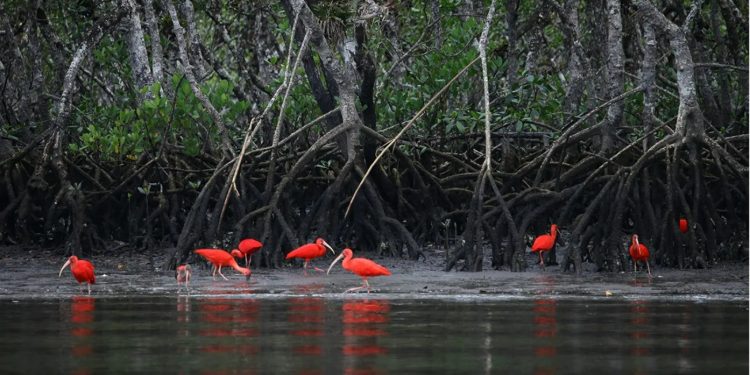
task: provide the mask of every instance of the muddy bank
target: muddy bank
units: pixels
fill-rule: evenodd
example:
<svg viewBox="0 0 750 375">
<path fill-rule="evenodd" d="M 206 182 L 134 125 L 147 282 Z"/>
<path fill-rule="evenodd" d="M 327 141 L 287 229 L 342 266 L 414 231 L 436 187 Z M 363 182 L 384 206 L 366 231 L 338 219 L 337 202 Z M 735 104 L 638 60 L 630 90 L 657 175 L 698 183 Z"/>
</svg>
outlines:
<svg viewBox="0 0 750 375">
<path fill-rule="evenodd" d="M 428 256 L 428 261 L 410 261 L 390 258 L 374 259 L 389 268 L 394 275 L 370 279 L 373 294 L 390 298 L 460 298 L 481 299 L 554 297 L 559 298 L 571 297 L 748 300 L 748 264 L 718 264 L 709 269 L 686 270 L 652 267 L 654 277 L 650 281 L 644 273 L 606 273 L 588 271 L 580 276 L 562 272 L 557 266 L 549 266 L 545 272 L 533 266 L 526 272 L 517 273 L 506 271 L 487 270 L 476 273 L 442 271 L 442 259 L 438 253 Z M 196 259 L 192 260 L 193 272 L 190 294 L 195 296 L 208 295 L 227 295 L 264 297 L 306 295 L 323 295 L 341 298 L 343 290 L 360 285 L 360 279 L 337 265 L 329 276 L 312 271 L 306 277 L 300 268 L 290 266 L 282 269 L 256 269 L 249 280 L 232 270 L 223 271 L 230 281 L 211 277 L 209 267 Z M 0 248 L 0 298 L 13 299 L 67 296 L 81 292 L 67 269 L 59 279 L 58 271 L 66 259 L 57 250 L 41 250 L 25 251 L 17 249 Z M 162 256 L 131 253 L 126 251 L 115 255 L 101 255 L 92 258 L 96 267 L 97 283 L 92 289 L 95 296 L 167 295 L 178 293 L 173 272 L 161 268 L 166 262 Z M 333 258 L 314 261 L 315 266 L 325 268 Z"/>
</svg>

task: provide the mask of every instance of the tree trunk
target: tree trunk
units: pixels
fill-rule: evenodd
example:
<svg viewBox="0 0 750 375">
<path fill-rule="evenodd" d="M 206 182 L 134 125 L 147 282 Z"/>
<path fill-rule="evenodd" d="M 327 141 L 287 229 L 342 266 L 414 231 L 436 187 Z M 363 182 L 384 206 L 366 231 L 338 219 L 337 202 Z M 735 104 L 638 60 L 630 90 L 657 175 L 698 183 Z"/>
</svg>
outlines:
<svg viewBox="0 0 750 375">
<path fill-rule="evenodd" d="M 151 56 L 153 80 L 155 82 L 162 82 L 164 73 L 164 67 L 163 54 L 161 44 L 161 40 L 157 21 L 153 5 L 153 0 L 144 0 L 144 7 L 145 21 L 151 41 Z"/>
<path fill-rule="evenodd" d="M 621 9 L 621 2 L 618 0 L 607 0 L 608 27 L 607 50 L 607 74 L 608 86 L 607 84 L 609 98 L 615 97 L 621 94 L 624 88 L 624 58 L 622 24 Z M 601 154 L 607 154 L 613 149 L 616 143 L 617 134 L 616 133 L 622 122 L 624 106 L 624 102 L 617 102 L 609 106 L 607 112 L 607 118 L 602 129 L 602 142 L 600 150 Z"/>
<path fill-rule="evenodd" d="M 185 20 L 185 27 L 187 31 L 187 38 L 189 45 L 190 56 L 192 56 L 192 64 L 199 79 L 202 80 L 206 78 L 207 74 L 204 64 L 204 59 L 202 53 L 201 46 L 195 20 L 194 8 L 191 0 L 184 0 L 180 8 L 180 10 Z"/>
<path fill-rule="evenodd" d="M 141 89 L 152 84 L 153 79 L 149 65 L 148 57 L 145 45 L 144 36 L 139 13 L 138 8 L 134 0 L 123 0 L 123 5 L 128 11 L 129 24 L 128 33 L 128 50 L 130 58 L 130 62 L 133 78 L 136 84 L 137 89 Z M 151 97 L 150 91 L 146 91 L 141 96 L 142 100 Z"/>
<path fill-rule="evenodd" d="M 651 23 L 655 27 L 668 36 L 671 48 L 675 58 L 675 65 L 680 102 L 675 131 L 688 141 L 703 141 L 704 127 L 702 114 L 698 105 L 693 67 L 693 61 L 684 31 L 679 27 L 670 21 L 657 9 L 649 2 L 645 0 L 637 0 L 636 5 L 645 22 Z"/>
</svg>

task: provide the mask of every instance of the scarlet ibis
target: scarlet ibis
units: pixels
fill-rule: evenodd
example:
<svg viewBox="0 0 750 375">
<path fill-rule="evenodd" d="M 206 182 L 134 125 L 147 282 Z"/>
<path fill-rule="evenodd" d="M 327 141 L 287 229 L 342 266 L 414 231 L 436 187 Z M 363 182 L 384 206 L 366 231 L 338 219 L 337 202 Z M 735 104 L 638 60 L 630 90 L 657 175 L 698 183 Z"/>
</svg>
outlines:
<svg viewBox="0 0 750 375">
<path fill-rule="evenodd" d="M 631 246 L 629 248 L 629 253 L 634 262 L 635 272 L 637 272 L 637 261 L 643 261 L 646 263 L 649 277 L 651 277 L 650 267 L 648 261 L 649 255 L 649 251 L 647 247 L 639 242 L 638 235 L 633 233 Z"/>
<path fill-rule="evenodd" d="M 254 239 L 251 238 L 247 239 L 243 239 L 238 245 L 238 250 L 241 254 L 240 258 L 244 255 L 245 263 L 246 268 L 249 266 L 248 262 L 248 258 L 254 253 L 258 251 L 263 245 L 262 243 Z M 233 250 L 231 254 L 235 254 Z"/>
<path fill-rule="evenodd" d="M 314 243 L 306 244 L 299 247 L 286 255 L 286 259 L 300 258 L 305 260 L 303 268 L 306 271 L 309 261 L 314 258 L 324 256 L 327 248 L 335 255 L 335 252 L 329 244 L 321 238 L 317 238 Z M 326 272 L 321 269 L 314 267 L 315 270 L 321 272 Z"/>
<path fill-rule="evenodd" d="M 552 224 L 550 229 L 550 233 L 541 235 L 536 238 L 532 246 L 531 252 L 538 252 L 540 259 L 541 264 L 543 269 L 545 268 L 542 252 L 551 250 L 554 246 L 556 240 L 558 228 L 556 224 Z"/>
<path fill-rule="evenodd" d="M 343 268 L 359 276 L 363 279 L 363 286 L 348 289 L 344 293 L 366 288 L 368 293 L 370 292 L 370 288 L 367 277 L 386 276 L 391 275 L 391 272 L 386 268 L 378 264 L 371 260 L 364 258 L 353 258 L 353 253 L 351 249 L 345 248 L 339 256 L 332 262 L 327 271 L 327 275 L 335 264 L 344 257 L 342 264 Z"/>
<path fill-rule="evenodd" d="M 91 284 L 95 284 L 95 280 L 94 267 L 90 261 L 81 259 L 79 260 L 77 256 L 70 256 L 69 258 L 59 271 L 59 278 L 64 270 L 68 265 L 71 265 L 71 272 L 73 276 L 79 284 L 85 282 L 87 283 L 88 288 L 88 292 L 90 295 L 91 289 L 90 288 Z"/>
<path fill-rule="evenodd" d="M 176 278 L 179 289 L 180 284 L 185 284 L 186 289 L 189 289 L 189 283 L 191 275 L 191 270 L 189 265 L 184 264 L 176 267 Z"/>
<path fill-rule="evenodd" d="M 689 232 L 688 231 L 688 223 L 687 219 L 683 218 L 680 218 L 679 221 L 679 228 L 680 232 L 685 233 Z"/>
<path fill-rule="evenodd" d="M 221 272 L 221 267 L 228 266 L 233 268 L 244 275 L 248 278 L 250 277 L 251 273 L 250 269 L 239 266 L 234 258 L 239 251 L 234 250 L 235 254 L 231 254 L 222 249 L 196 249 L 194 252 L 213 264 L 212 276 L 215 278 L 217 271 L 220 276 L 226 280 L 228 280 Z"/>
</svg>

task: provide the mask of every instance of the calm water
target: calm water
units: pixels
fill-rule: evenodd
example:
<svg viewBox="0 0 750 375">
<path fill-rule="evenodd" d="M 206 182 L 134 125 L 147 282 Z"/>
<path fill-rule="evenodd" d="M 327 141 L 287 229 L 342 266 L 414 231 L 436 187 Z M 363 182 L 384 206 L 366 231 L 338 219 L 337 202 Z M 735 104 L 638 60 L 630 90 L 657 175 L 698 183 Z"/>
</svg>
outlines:
<svg viewBox="0 0 750 375">
<path fill-rule="evenodd" d="M 78 296 L 51 300 L 0 300 L 0 373 L 46 373 L 80 374 L 112 372 L 226 374 L 281 373 L 304 374 L 382 374 L 438 372 L 455 374 L 510 373 L 543 374 L 590 373 L 748 373 L 748 302 L 675 302 L 548 299 L 499 301 L 350 299 L 307 297 L 286 298 L 178 297 L 98 298 Z"/>
</svg>

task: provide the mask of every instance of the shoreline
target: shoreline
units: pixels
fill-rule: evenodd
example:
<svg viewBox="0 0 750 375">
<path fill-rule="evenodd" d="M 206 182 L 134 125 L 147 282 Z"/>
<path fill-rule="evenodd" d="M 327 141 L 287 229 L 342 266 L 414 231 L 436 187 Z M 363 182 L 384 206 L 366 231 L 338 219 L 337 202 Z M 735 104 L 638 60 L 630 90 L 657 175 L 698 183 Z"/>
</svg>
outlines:
<svg viewBox="0 0 750 375">
<path fill-rule="evenodd" d="M 203 267 L 199 261 L 192 261 L 193 268 L 190 296 L 197 298 L 289 298 L 308 296 L 336 299 L 363 298 L 464 300 L 470 302 L 547 298 L 560 299 L 593 299 L 624 300 L 637 299 L 686 301 L 748 301 L 748 265 L 744 263 L 720 263 L 708 269 L 678 269 L 651 267 L 654 275 L 650 282 L 645 273 L 616 273 L 585 271 L 581 276 L 561 272 L 559 266 L 548 266 L 545 272 L 533 265 L 525 272 L 500 271 L 491 269 L 478 272 L 443 272 L 439 263 L 442 258 L 436 255 L 429 261 L 413 261 L 394 258 L 377 258 L 373 259 L 390 269 L 393 276 L 369 278 L 373 293 L 364 292 L 343 294 L 344 290 L 361 284 L 361 279 L 336 265 L 329 276 L 312 271 L 305 277 L 301 268 L 291 266 L 278 269 L 255 269 L 249 280 L 229 268 L 223 272 L 230 280 L 212 280 L 209 267 Z M 67 269 L 59 279 L 58 271 L 66 259 L 52 250 L 37 249 L 26 254 L 22 251 L 8 252 L 8 248 L 0 248 L 0 299 L 7 300 L 58 298 L 79 295 L 79 287 Z M 183 288 L 179 293 L 173 271 L 161 270 L 165 258 L 152 254 L 129 254 L 123 252 L 116 255 L 100 255 L 93 259 L 96 269 L 97 283 L 92 286 L 92 296 L 99 298 L 110 297 L 135 297 L 188 295 Z M 316 266 L 326 268 L 334 258 L 331 256 L 311 262 Z"/>
</svg>

